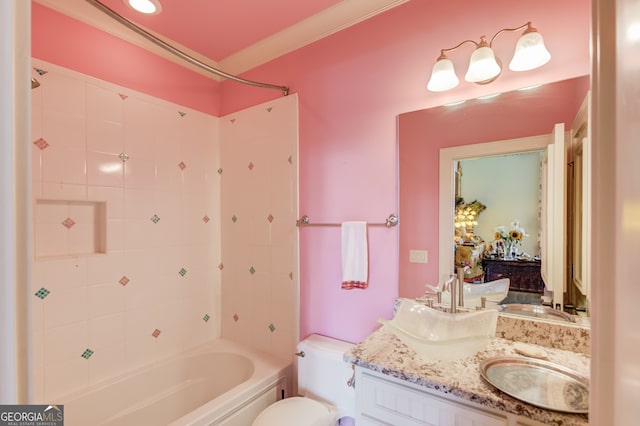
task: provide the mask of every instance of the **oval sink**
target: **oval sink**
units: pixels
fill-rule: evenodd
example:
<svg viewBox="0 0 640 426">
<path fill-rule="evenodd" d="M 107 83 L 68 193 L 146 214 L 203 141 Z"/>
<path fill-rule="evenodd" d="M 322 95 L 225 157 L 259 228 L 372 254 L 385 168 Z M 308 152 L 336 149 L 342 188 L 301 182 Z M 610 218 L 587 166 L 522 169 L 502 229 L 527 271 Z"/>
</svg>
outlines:
<svg viewBox="0 0 640 426">
<path fill-rule="evenodd" d="M 517 357 L 495 357 L 483 361 L 480 366 L 480 373 L 485 380 L 503 392 L 523 401 L 542 408 L 571 413 L 588 413 L 589 391 L 589 382 L 587 378 L 572 370 L 551 362 Z"/>
<path fill-rule="evenodd" d="M 546 306 L 529 304 L 505 304 L 499 306 L 498 310 L 503 313 L 520 315 L 525 316 L 545 319 L 558 320 L 568 322 L 575 322 L 575 319 L 569 314 L 563 311 L 557 310 Z"/>
</svg>

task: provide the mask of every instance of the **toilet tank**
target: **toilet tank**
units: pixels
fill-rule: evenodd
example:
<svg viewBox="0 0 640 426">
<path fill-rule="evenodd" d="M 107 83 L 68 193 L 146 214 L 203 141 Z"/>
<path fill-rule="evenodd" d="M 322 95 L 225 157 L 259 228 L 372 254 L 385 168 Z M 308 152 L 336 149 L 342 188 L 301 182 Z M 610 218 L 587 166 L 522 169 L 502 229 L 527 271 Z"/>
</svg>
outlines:
<svg viewBox="0 0 640 426">
<path fill-rule="evenodd" d="M 299 352 L 304 352 L 304 357 L 298 357 L 298 390 L 301 395 L 327 402 L 337 408 L 339 413 L 339 418 L 346 416 L 355 417 L 355 399 L 354 388 L 347 385 L 347 381 L 351 379 L 353 375 L 352 365 L 343 361 L 343 354 L 355 346 L 350 343 L 315 334 L 309 336 L 297 346 Z"/>
</svg>

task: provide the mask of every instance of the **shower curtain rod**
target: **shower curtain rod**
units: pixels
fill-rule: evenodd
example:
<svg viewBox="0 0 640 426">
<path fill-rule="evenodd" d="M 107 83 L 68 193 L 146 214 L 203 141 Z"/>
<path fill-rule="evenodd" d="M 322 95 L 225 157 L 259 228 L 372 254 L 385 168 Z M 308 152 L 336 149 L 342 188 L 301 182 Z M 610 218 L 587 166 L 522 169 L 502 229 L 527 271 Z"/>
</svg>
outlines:
<svg viewBox="0 0 640 426">
<path fill-rule="evenodd" d="M 210 66 L 172 46 L 159 38 L 140 27 L 119 14 L 102 3 L 98 0 L 85 0 L 89 3 L 110 17 L 162 48 L 182 59 L 204 70 L 224 78 L 247 85 L 264 88 L 278 90 L 282 91 L 283 95 L 288 96 L 290 89 L 288 87 L 253 81 L 236 76 Z"/>
</svg>

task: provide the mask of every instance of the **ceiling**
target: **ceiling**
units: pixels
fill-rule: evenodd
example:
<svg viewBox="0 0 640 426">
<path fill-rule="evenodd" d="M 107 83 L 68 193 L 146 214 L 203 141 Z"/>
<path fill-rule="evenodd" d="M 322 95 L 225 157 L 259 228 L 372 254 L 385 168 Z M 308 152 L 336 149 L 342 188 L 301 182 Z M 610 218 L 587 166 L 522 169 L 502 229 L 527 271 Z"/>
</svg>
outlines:
<svg viewBox="0 0 640 426">
<path fill-rule="evenodd" d="M 409 0 L 181 0 L 159 0 L 162 8 L 160 13 L 153 15 L 144 15 L 133 10 L 122 0 L 99 0 L 102 4 L 166 42 L 208 65 L 221 69 L 232 74 L 239 74 L 301 47 L 404 3 Z M 86 0 L 33 0 L 38 3 L 114 35 L 195 71 L 217 79 L 199 68 L 178 58 L 115 21 Z"/>
</svg>

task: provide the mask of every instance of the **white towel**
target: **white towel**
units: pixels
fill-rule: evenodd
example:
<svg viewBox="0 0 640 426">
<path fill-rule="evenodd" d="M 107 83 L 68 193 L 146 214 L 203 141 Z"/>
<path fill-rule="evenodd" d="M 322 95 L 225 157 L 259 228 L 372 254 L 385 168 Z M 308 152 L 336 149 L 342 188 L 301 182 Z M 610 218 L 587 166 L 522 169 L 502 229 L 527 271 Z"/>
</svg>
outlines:
<svg viewBox="0 0 640 426">
<path fill-rule="evenodd" d="M 351 289 L 355 288 L 366 289 L 368 286 L 368 258 L 367 235 L 367 222 L 344 222 L 341 227 L 342 235 L 342 268 L 343 272 L 342 289 Z"/>
</svg>

